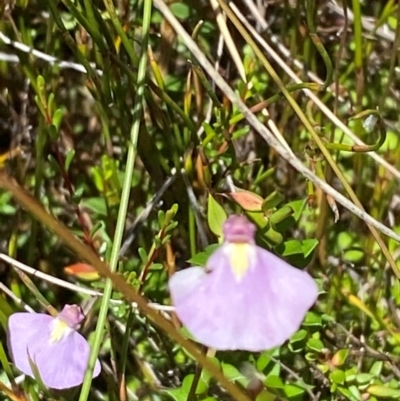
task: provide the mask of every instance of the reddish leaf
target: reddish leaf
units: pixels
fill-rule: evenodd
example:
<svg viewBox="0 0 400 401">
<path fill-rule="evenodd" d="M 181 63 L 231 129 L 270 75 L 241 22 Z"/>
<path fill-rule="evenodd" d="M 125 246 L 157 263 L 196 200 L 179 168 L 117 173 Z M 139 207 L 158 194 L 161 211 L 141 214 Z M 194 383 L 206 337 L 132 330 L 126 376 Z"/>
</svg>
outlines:
<svg viewBox="0 0 400 401">
<path fill-rule="evenodd" d="M 99 279 L 99 274 L 96 269 L 95 269 L 90 265 L 83 263 L 78 263 L 68 266 L 63 269 L 65 273 L 86 281 L 93 281 Z"/>
<path fill-rule="evenodd" d="M 236 192 L 231 192 L 226 195 L 240 206 L 245 210 L 250 211 L 261 211 L 263 202 L 264 201 L 262 197 L 252 192 L 245 190 L 241 190 Z"/>
</svg>

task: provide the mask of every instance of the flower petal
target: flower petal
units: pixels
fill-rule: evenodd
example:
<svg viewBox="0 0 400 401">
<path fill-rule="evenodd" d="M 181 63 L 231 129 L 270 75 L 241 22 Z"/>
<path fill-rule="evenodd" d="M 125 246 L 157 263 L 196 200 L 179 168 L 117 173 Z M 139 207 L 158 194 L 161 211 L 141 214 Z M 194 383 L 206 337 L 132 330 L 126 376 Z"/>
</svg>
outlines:
<svg viewBox="0 0 400 401">
<path fill-rule="evenodd" d="M 34 377 L 29 363 L 28 350 L 29 345 L 42 339 L 43 335 L 43 331 L 49 330 L 49 326 L 53 318 L 49 315 L 38 313 L 14 313 L 9 317 L 8 324 L 8 333 L 7 338 L 9 351 L 16 367 L 25 374 Z"/>
<path fill-rule="evenodd" d="M 31 344 L 29 348 L 29 352 L 38 369 L 43 383 L 48 387 L 55 389 L 64 389 L 74 387 L 82 384 L 89 359 L 90 349 L 89 345 L 85 338 L 77 332 L 73 331 L 60 341 L 50 342 L 50 336 L 42 341 Z M 101 370 L 100 362 L 97 359 L 93 376 L 97 377 Z"/>
<path fill-rule="evenodd" d="M 69 304 L 65 305 L 62 311 L 58 314 L 58 318 L 62 320 L 64 322 L 71 328 L 75 329 L 76 330 L 79 326 L 79 324 L 83 321 L 85 317 L 81 309 L 78 305 L 67 305 Z"/>
<path fill-rule="evenodd" d="M 38 313 L 16 313 L 10 316 L 8 323 L 8 347 L 16 367 L 25 374 L 34 377 L 29 361 L 29 357 L 36 366 L 43 382 L 47 387 L 57 389 L 64 389 L 77 386 L 82 383 L 87 366 L 90 352 L 90 348 L 88 343 L 83 336 L 73 330 L 63 337 L 58 341 L 53 341 L 52 336 L 52 329 L 55 318 L 45 314 Z M 93 375 L 95 378 L 101 372 L 101 366 L 97 359 Z"/>
<path fill-rule="evenodd" d="M 169 286 L 170 292 L 173 297 L 174 301 L 179 302 L 184 299 L 194 291 L 197 291 L 199 287 L 207 276 L 205 269 L 201 267 L 190 267 L 192 268 L 187 268 L 175 273 L 169 280 Z"/>
<path fill-rule="evenodd" d="M 317 299 L 317 287 L 313 279 L 306 273 L 294 268 L 276 256 L 255 245 L 250 245 L 254 257 L 248 257 L 249 266 L 240 280 L 234 274 L 228 253 L 229 249 L 225 243 L 210 257 L 207 264 L 212 272 L 200 274 L 197 268 L 189 268 L 172 276 L 170 280 L 170 290 L 177 315 L 198 341 L 210 347 L 221 350 L 239 350 L 260 351 L 278 346 L 288 339 L 299 327 L 307 311 Z"/>
</svg>

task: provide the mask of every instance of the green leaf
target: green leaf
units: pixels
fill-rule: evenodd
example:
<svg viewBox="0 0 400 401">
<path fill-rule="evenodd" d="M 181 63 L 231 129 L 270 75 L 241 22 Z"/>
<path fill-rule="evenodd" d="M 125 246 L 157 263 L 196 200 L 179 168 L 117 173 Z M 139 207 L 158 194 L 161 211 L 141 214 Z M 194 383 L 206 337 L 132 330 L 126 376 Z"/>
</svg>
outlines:
<svg viewBox="0 0 400 401">
<path fill-rule="evenodd" d="M 66 172 L 68 172 L 70 165 L 75 155 L 75 151 L 76 150 L 72 149 L 70 150 L 69 150 L 66 156 L 65 161 L 65 168 Z"/>
<path fill-rule="evenodd" d="M 280 209 L 273 213 L 270 217 L 270 222 L 274 225 L 278 224 L 289 217 L 292 216 L 294 211 L 293 210 L 291 207 L 286 205 L 287 206 L 284 206 Z"/>
<path fill-rule="evenodd" d="M 51 116 L 53 112 L 55 96 L 54 93 L 50 93 L 48 98 L 47 105 L 48 112 L 50 116 Z"/>
<path fill-rule="evenodd" d="M 303 323 L 304 326 L 320 326 L 322 325 L 322 321 L 321 316 L 313 312 L 307 312 L 305 319 Z"/>
<path fill-rule="evenodd" d="M 370 373 L 375 376 L 379 376 L 381 374 L 383 366 L 383 361 L 377 361 L 375 362 L 374 362 L 370 370 Z"/>
<path fill-rule="evenodd" d="M 48 163 L 49 161 L 50 167 L 49 172 L 51 171 L 54 175 L 54 172 L 57 172 L 57 174 L 60 170 L 58 162 L 52 154 L 48 154 L 47 157 Z"/>
<path fill-rule="evenodd" d="M 188 260 L 187 262 L 193 265 L 200 266 L 206 266 L 206 263 L 211 254 L 221 245 L 217 244 L 213 244 L 206 247 L 204 252 L 201 252 L 197 254 Z"/>
<path fill-rule="evenodd" d="M 98 220 L 93 226 L 90 231 L 90 237 L 93 237 L 97 232 L 101 232 L 102 234 L 106 234 L 106 225 L 104 221 Z"/>
<path fill-rule="evenodd" d="M 316 338 L 310 338 L 307 342 L 307 347 L 314 351 L 319 353 L 323 351 L 324 345 L 322 341 Z"/>
<path fill-rule="evenodd" d="M 302 245 L 300 241 L 296 240 L 290 240 L 283 242 L 283 252 L 281 252 L 282 257 L 283 256 L 287 256 L 295 254 L 301 254 L 303 253 L 302 249 Z"/>
<path fill-rule="evenodd" d="M 286 384 L 283 388 L 283 390 L 287 397 L 290 398 L 296 397 L 301 395 L 305 393 L 305 391 L 303 388 L 290 384 Z"/>
<path fill-rule="evenodd" d="M 284 386 L 284 384 L 279 376 L 270 375 L 272 376 L 268 376 L 264 382 L 265 386 L 268 388 L 275 388 L 282 389 Z"/>
<path fill-rule="evenodd" d="M 103 192 L 104 190 L 104 186 L 103 179 L 100 168 L 98 167 L 94 167 L 89 171 L 91 172 L 94 184 L 99 192 Z"/>
<path fill-rule="evenodd" d="M 353 401 L 360 401 L 360 399 L 354 396 L 352 392 L 348 389 L 344 387 L 338 386 L 337 389 L 340 393 L 344 395 L 348 400 Z"/>
<path fill-rule="evenodd" d="M 164 265 L 161 263 L 153 263 L 152 265 L 151 263 L 150 270 L 153 271 L 162 271 L 164 269 Z"/>
<path fill-rule="evenodd" d="M 95 213 L 100 216 L 107 216 L 108 214 L 107 207 L 106 203 L 104 199 L 100 197 L 94 197 L 90 198 L 82 199 L 81 204 L 85 207 L 89 209 Z"/>
<path fill-rule="evenodd" d="M 306 342 L 306 338 L 308 334 L 307 330 L 302 329 L 297 332 L 290 338 L 288 347 L 290 351 L 296 353 L 301 351 L 304 349 Z"/>
<path fill-rule="evenodd" d="M 365 255 L 365 254 L 366 253 L 359 249 L 350 249 L 352 250 L 345 251 L 343 256 L 344 260 L 345 260 L 352 263 L 356 263 L 361 262 Z"/>
<path fill-rule="evenodd" d="M 397 149 L 399 145 L 399 139 L 397 133 L 392 131 L 388 130 L 386 134 L 386 139 L 382 146 L 380 147 L 379 152 L 382 153 L 388 152 L 388 151 Z"/>
<path fill-rule="evenodd" d="M 293 217 L 297 222 L 300 218 L 302 213 L 307 202 L 307 199 L 300 199 L 302 200 L 298 200 L 290 202 L 286 205 L 291 207 L 293 211 Z"/>
<path fill-rule="evenodd" d="M 46 94 L 46 84 L 45 80 L 43 76 L 39 75 L 37 78 L 37 84 L 39 100 L 40 102 L 43 106 L 45 108 L 47 107 Z"/>
<path fill-rule="evenodd" d="M 370 373 L 361 373 L 356 375 L 356 381 L 360 384 L 365 384 L 370 382 L 374 379 L 374 375 Z"/>
<path fill-rule="evenodd" d="M 368 386 L 367 392 L 372 395 L 383 398 L 391 398 L 396 399 L 400 398 L 400 389 L 394 389 L 386 386 L 380 385 L 373 385 L 369 387 Z"/>
<path fill-rule="evenodd" d="M 245 135 L 250 131 L 250 127 L 246 125 L 246 126 L 243 127 L 239 129 L 234 131 L 232 134 L 232 140 L 236 140 L 239 139 Z"/>
<path fill-rule="evenodd" d="M 318 244 L 318 239 L 308 239 L 303 241 L 295 240 L 289 240 L 284 242 L 282 246 L 283 246 L 283 251 L 280 249 L 282 257 L 283 256 L 299 255 L 298 254 L 304 255 L 305 258 L 309 256 Z"/>
<path fill-rule="evenodd" d="M 290 343 L 295 343 L 301 341 L 305 339 L 307 335 L 307 331 L 303 329 L 302 329 L 298 331 L 290 338 Z"/>
<path fill-rule="evenodd" d="M 164 224 L 160 227 L 165 226 L 167 230 L 169 226 L 174 224 L 174 222 L 172 220 L 175 216 L 178 210 L 178 206 L 179 205 L 175 204 L 170 208 L 172 209 L 167 210 L 167 211 L 164 216 Z"/>
<path fill-rule="evenodd" d="M 315 353 L 313 352 L 307 352 L 305 355 L 305 359 L 310 362 L 315 362 L 317 359 L 317 357 Z"/>
<path fill-rule="evenodd" d="M 12 205 L 11 199 L 12 197 L 11 193 L 5 192 L 0 194 L 0 214 L 7 215 L 12 215 L 16 212 L 16 208 Z"/>
<path fill-rule="evenodd" d="M 243 375 L 237 368 L 232 365 L 225 363 L 221 363 L 222 370 L 225 377 L 232 381 L 237 381 L 244 386 L 246 387 L 250 380 Z"/>
<path fill-rule="evenodd" d="M 273 191 L 267 198 L 265 198 L 262 204 L 262 210 L 265 212 L 269 210 L 273 209 L 279 205 L 284 199 L 283 195 L 277 191 Z"/>
<path fill-rule="evenodd" d="M 302 241 L 301 246 L 304 257 L 307 258 L 317 246 L 319 242 L 317 239 L 307 239 Z"/>
<path fill-rule="evenodd" d="M 192 8 L 187 4 L 183 2 L 177 2 L 171 4 L 170 9 L 174 16 L 178 18 L 183 20 L 189 18 L 190 15 L 191 17 L 192 12 Z"/>
<path fill-rule="evenodd" d="M 55 127 L 57 131 L 59 131 L 64 113 L 64 110 L 62 109 L 57 109 L 52 117 L 52 123 Z"/>
<path fill-rule="evenodd" d="M 274 228 L 270 227 L 263 233 L 264 237 L 268 243 L 269 245 L 270 243 L 272 247 L 279 245 L 283 242 L 283 238 L 282 234 L 275 230 Z"/>
<path fill-rule="evenodd" d="M 327 363 L 319 363 L 318 365 L 317 363 L 318 370 L 319 370 L 323 373 L 325 374 L 329 372 L 330 368 Z"/>
<path fill-rule="evenodd" d="M 256 367 L 258 371 L 262 372 L 268 366 L 271 361 L 271 357 L 275 357 L 278 358 L 279 356 L 279 348 L 275 348 L 267 351 L 264 351 L 258 358 L 256 362 Z"/>
<path fill-rule="evenodd" d="M 196 394 L 202 394 L 206 392 L 208 388 L 208 381 L 203 379 L 205 378 L 200 376 L 195 393 Z M 182 388 L 186 390 L 188 394 L 189 392 L 193 382 L 194 376 L 194 374 L 188 374 L 184 379 L 182 383 Z"/>
<path fill-rule="evenodd" d="M 29 2 L 29 0 L 17 0 L 16 4 L 17 4 L 18 7 L 24 9 L 28 6 Z"/>
<path fill-rule="evenodd" d="M 347 231 L 342 231 L 338 234 L 337 241 L 338 245 L 340 249 L 344 249 L 348 248 L 354 244 L 354 234 Z"/>
<path fill-rule="evenodd" d="M 48 126 L 48 131 L 50 139 L 54 142 L 58 140 L 59 136 L 59 130 L 52 124 Z"/>
<path fill-rule="evenodd" d="M 34 98 L 36 103 L 38 107 L 41 112 L 41 113 L 44 118 L 46 117 L 46 111 L 44 106 L 42 102 L 41 101 L 40 97 L 37 95 L 36 94 Z"/>
<path fill-rule="evenodd" d="M 345 371 L 346 378 L 346 382 L 350 382 L 354 381 L 358 372 L 358 371 L 357 367 L 353 367 Z"/>
<path fill-rule="evenodd" d="M 332 358 L 331 361 L 334 366 L 340 366 L 344 364 L 349 354 L 349 349 L 339 349 Z"/>
<path fill-rule="evenodd" d="M 138 253 L 141 260 L 143 264 L 147 263 L 148 259 L 148 256 L 146 251 L 143 247 L 139 247 L 138 249 Z"/>
<path fill-rule="evenodd" d="M 163 210 L 159 210 L 157 214 L 157 216 L 158 222 L 160 227 L 163 227 L 164 226 L 165 216 L 165 212 Z"/>
<path fill-rule="evenodd" d="M 337 369 L 330 373 L 329 376 L 330 381 L 334 383 L 343 385 L 345 381 L 346 377 L 344 371 Z"/>
<path fill-rule="evenodd" d="M 84 176 L 80 174 L 76 180 L 76 183 L 74 191 L 72 198 L 72 200 L 75 204 L 79 204 L 81 202 L 83 195 L 85 191 L 86 184 L 84 180 Z"/>
<path fill-rule="evenodd" d="M 356 386 L 352 385 L 350 387 L 349 385 L 349 390 L 354 397 L 358 400 L 361 400 L 362 398 L 361 394 L 359 390 Z"/>
<path fill-rule="evenodd" d="M 169 395 L 173 400 L 178 401 L 187 401 L 188 393 L 188 391 L 184 389 L 180 388 L 176 388 L 178 389 L 174 389 L 164 390 L 163 392 Z"/>
<path fill-rule="evenodd" d="M 217 134 L 213 128 L 209 123 L 205 122 L 204 121 L 202 125 L 206 134 L 206 138 L 204 140 L 202 144 L 204 147 L 208 144 L 207 143 L 211 141 Z"/>
<path fill-rule="evenodd" d="M 221 239 L 222 239 L 223 235 L 223 229 L 222 231 L 223 224 L 227 218 L 227 214 L 220 204 L 213 198 L 211 194 L 209 194 L 208 199 L 208 204 L 207 217 L 209 226 L 211 231 Z"/>
<path fill-rule="evenodd" d="M 277 399 L 275 394 L 268 392 L 270 391 L 264 390 L 259 394 L 257 395 L 256 400 L 257 401 L 274 401 Z"/>
<path fill-rule="evenodd" d="M 274 363 L 272 366 L 272 369 L 270 366 L 267 372 L 266 377 L 267 378 L 271 376 L 280 376 L 281 370 L 281 368 L 279 364 L 278 363 Z"/>
</svg>

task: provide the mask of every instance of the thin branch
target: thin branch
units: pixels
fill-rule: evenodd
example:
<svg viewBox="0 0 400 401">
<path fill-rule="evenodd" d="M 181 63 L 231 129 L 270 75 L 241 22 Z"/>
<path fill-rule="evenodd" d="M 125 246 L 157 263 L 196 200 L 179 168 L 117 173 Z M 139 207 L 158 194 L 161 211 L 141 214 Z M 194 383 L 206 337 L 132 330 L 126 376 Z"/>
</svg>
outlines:
<svg viewBox="0 0 400 401">
<path fill-rule="evenodd" d="M 28 46 L 24 44 L 13 40 L 8 37 L 0 31 L 0 40 L 6 44 L 16 49 L 25 53 L 30 54 L 52 65 L 56 65 L 62 69 L 70 69 L 75 70 L 82 73 L 87 73 L 85 67 L 81 64 L 57 59 L 57 58 L 35 49 Z M 19 58 L 17 55 L 0 52 L 0 60 L 5 61 L 19 63 Z M 97 69 L 96 72 L 100 77 L 103 73 L 102 71 Z M 91 63 L 92 67 L 95 68 L 95 64 Z"/>
<path fill-rule="evenodd" d="M 12 258 L 5 254 L 0 254 L 0 259 L 4 261 L 13 267 L 25 272 L 26 273 L 34 276 L 50 283 L 69 290 L 75 292 L 95 297 L 102 297 L 104 293 L 97 291 L 68 282 L 48 274 L 44 273 L 22 263 Z M 175 309 L 175 307 L 170 305 L 164 305 L 153 303 L 148 303 L 148 306 L 155 310 L 167 312 L 173 312 Z M 121 304 L 125 304 L 124 300 L 111 299 L 110 302 L 116 305 Z M 138 307 L 136 303 L 131 303 L 132 307 L 136 309 Z M 0 283 L 1 285 L 1 290 L 4 285 Z M 14 301 L 16 299 L 13 297 Z"/>
</svg>

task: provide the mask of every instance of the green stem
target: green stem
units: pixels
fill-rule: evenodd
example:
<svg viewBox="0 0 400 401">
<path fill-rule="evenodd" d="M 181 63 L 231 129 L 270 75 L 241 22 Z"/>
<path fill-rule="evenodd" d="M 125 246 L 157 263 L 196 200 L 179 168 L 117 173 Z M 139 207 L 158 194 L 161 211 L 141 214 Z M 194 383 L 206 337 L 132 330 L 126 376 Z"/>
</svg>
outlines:
<svg viewBox="0 0 400 401">
<path fill-rule="evenodd" d="M 284 97 L 282 93 L 283 92 L 279 92 L 274 95 L 263 101 L 251 107 L 250 109 L 253 113 L 257 113 L 268 107 L 275 102 Z M 314 91 L 318 91 L 322 90 L 321 84 L 315 83 L 310 83 L 306 82 L 304 83 L 294 84 L 290 85 L 286 88 L 288 92 L 292 92 L 297 91 L 303 89 L 308 89 Z M 229 125 L 235 124 L 245 119 L 244 115 L 240 113 L 240 114 L 236 115 L 229 120 Z"/>
<path fill-rule="evenodd" d="M 197 248 L 196 245 L 196 237 L 197 239 L 196 232 L 196 221 L 194 211 L 189 206 L 188 211 L 189 231 L 190 251 L 192 257 L 197 254 L 196 253 Z"/>
<path fill-rule="evenodd" d="M 64 4 L 81 25 L 85 28 L 98 46 L 101 51 L 105 53 L 107 49 L 103 40 L 103 37 L 98 27 L 97 21 L 95 19 L 90 5 L 88 6 L 87 3 L 91 4 L 93 2 L 85 0 L 85 8 L 87 5 L 88 7 L 86 10 L 88 16 L 88 20 L 84 15 L 83 12 L 79 9 L 69 0 L 61 0 Z"/>
<path fill-rule="evenodd" d="M 356 80 L 355 86 L 356 86 L 356 102 L 355 112 L 359 114 L 362 110 L 362 104 L 364 93 L 364 83 L 363 60 L 364 45 L 362 35 L 362 17 L 360 0 L 352 0 L 352 4 L 354 16 L 353 25 L 355 50 L 354 51 L 354 61 Z M 354 159 L 354 173 L 357 177 L 362 174 L 364 160 L 361 158 L 356 156 Z M 360 194 L 363 190 L 363 180 L 358 180 L 356 184 L 356 193 Z M 362 132 L 362 122 L 356 121 L 354 128 L 356 132 Z M 369 53 L 366 49 L 367 55 Z"/>
<path fill-rule="evenodd" d="M 354 30 L 354 35 L 355 49 L 354 60 L 356 69 L 361 69 L 363 65 L 363 61 L 362 30 L 362 17 L 360 4 L 360 0 L 353 0 L 352 2 L 354 18 L 353 24 Z"/>
<path fill-rule="evenodd" d="M 44 167 L 43 151 L 47 141 L 47 135 L 45 123 L 41 119 L 39 123 L 39 127 L 38 134 L 36 138 L 35 149 L 35 156 L 36 160 L 35 169 L 35 179 L 34 194 L 35 198 L 40 199 L 40 193 L 42 188 L 43 180 L 43 165 Z M 32 219 L 31 235 L 29 240 L 28 253 L 27 263 L 32 266 L 36 256 L 37 249 L 38 227 L 38 222 Z"/>
<path fill-rule="evenodd" d="M 326 78 L 322 88 L 322 91 L 326 90 L 332 82 L 333 78 L 333 67 L 332 62 L 320 39 L 319 39 L 314 22 L 315 6 L 315 0 L 308 0 L 306 10 L 307 22 L 309 30 L 309 36 L 324 62 L 326 69 Z"/>
<path fill-rule="evenodd" d="M 329 149 L 352 152 L 357 153 L 365 153 L 373 151 L 377 151 L 382 146 L 386 139 L 386 129 L 382 117 L 378 111 L 374 110 L 366 110 L 362 112 L 351 118 L 351 120 L 357 120 L 362 118 L 366 116 L 376 116 L 378 121 L 379 133 L 379 138 L 374 144 L 370 145 L 349 145 L 337 143 L 327 143 L 326 146 Z"/>
<path fill-rule="evenodd" d="M 142 48 L 137 77 L 137 88 L 135 100 L 135 107 L 133 113 L 133 123 L 131 128 L 125 174 L 121 197 L 121 202 L 118 214 L 114 238 L 109 264 L 110 271 L 114 273 L 117 267 L 119 256 L 125 225 L 129 201 L 132 180 L 137 150 L 137 145 L 143 108 L 144 93 L 146 78 L 147 56 L 147 47 L 151 16 L 151 12 L 152 4 L 151 0 L 144 0 L 142 35 Z M 89 360 L 89 364 L 86 373 L 80 396 L 79 401 L 86 401 L 88 397 L 91 385 L 93 371 L 104 334 L 105 324 L 107 317 L 109 302 L 112 292 L 113 282 L 108 279 L 105 284 L 104 295 L 101 304 L 94 339 L 92 350 Z"/>
<path fill-rule="evenodd" d="M 123 45 L 128 54 L 133 66 L 137 67 L 139 62 L 137 55 L 131 41 L 126 34 L 120 22 L 114 7 L 112 0 L 102 0 L 105 6 L 112 22 L 117 33 L 120 37 Z M 145 46 L 142 42 L 142 53 L 147 51 L 147 41 Z M 143 29 L 144 27 L 144 21 L 143 23 Z"/>
<path fill-rule="evenodd" d="M 103 95 L 99 78 L 94 70 L 86 58 L 79 49 L 76 44 L 71 35 L 65 27 L 63 21 L 57 8 L 57 3 L 53 0 L 47 0 L 50 10 L 55 22 L 62 33 L 65 41 L 68 46 L 75 55 L 78 60 L 85 68 L 93 86 L 95 86 L 97 90 L 97 94 L 100 99 L 100 104 L 108 104 L 105 102 L 101 102 Z M 95 91 L 91 91 L 95 94 L 96 95 Z"/>
</svg>

